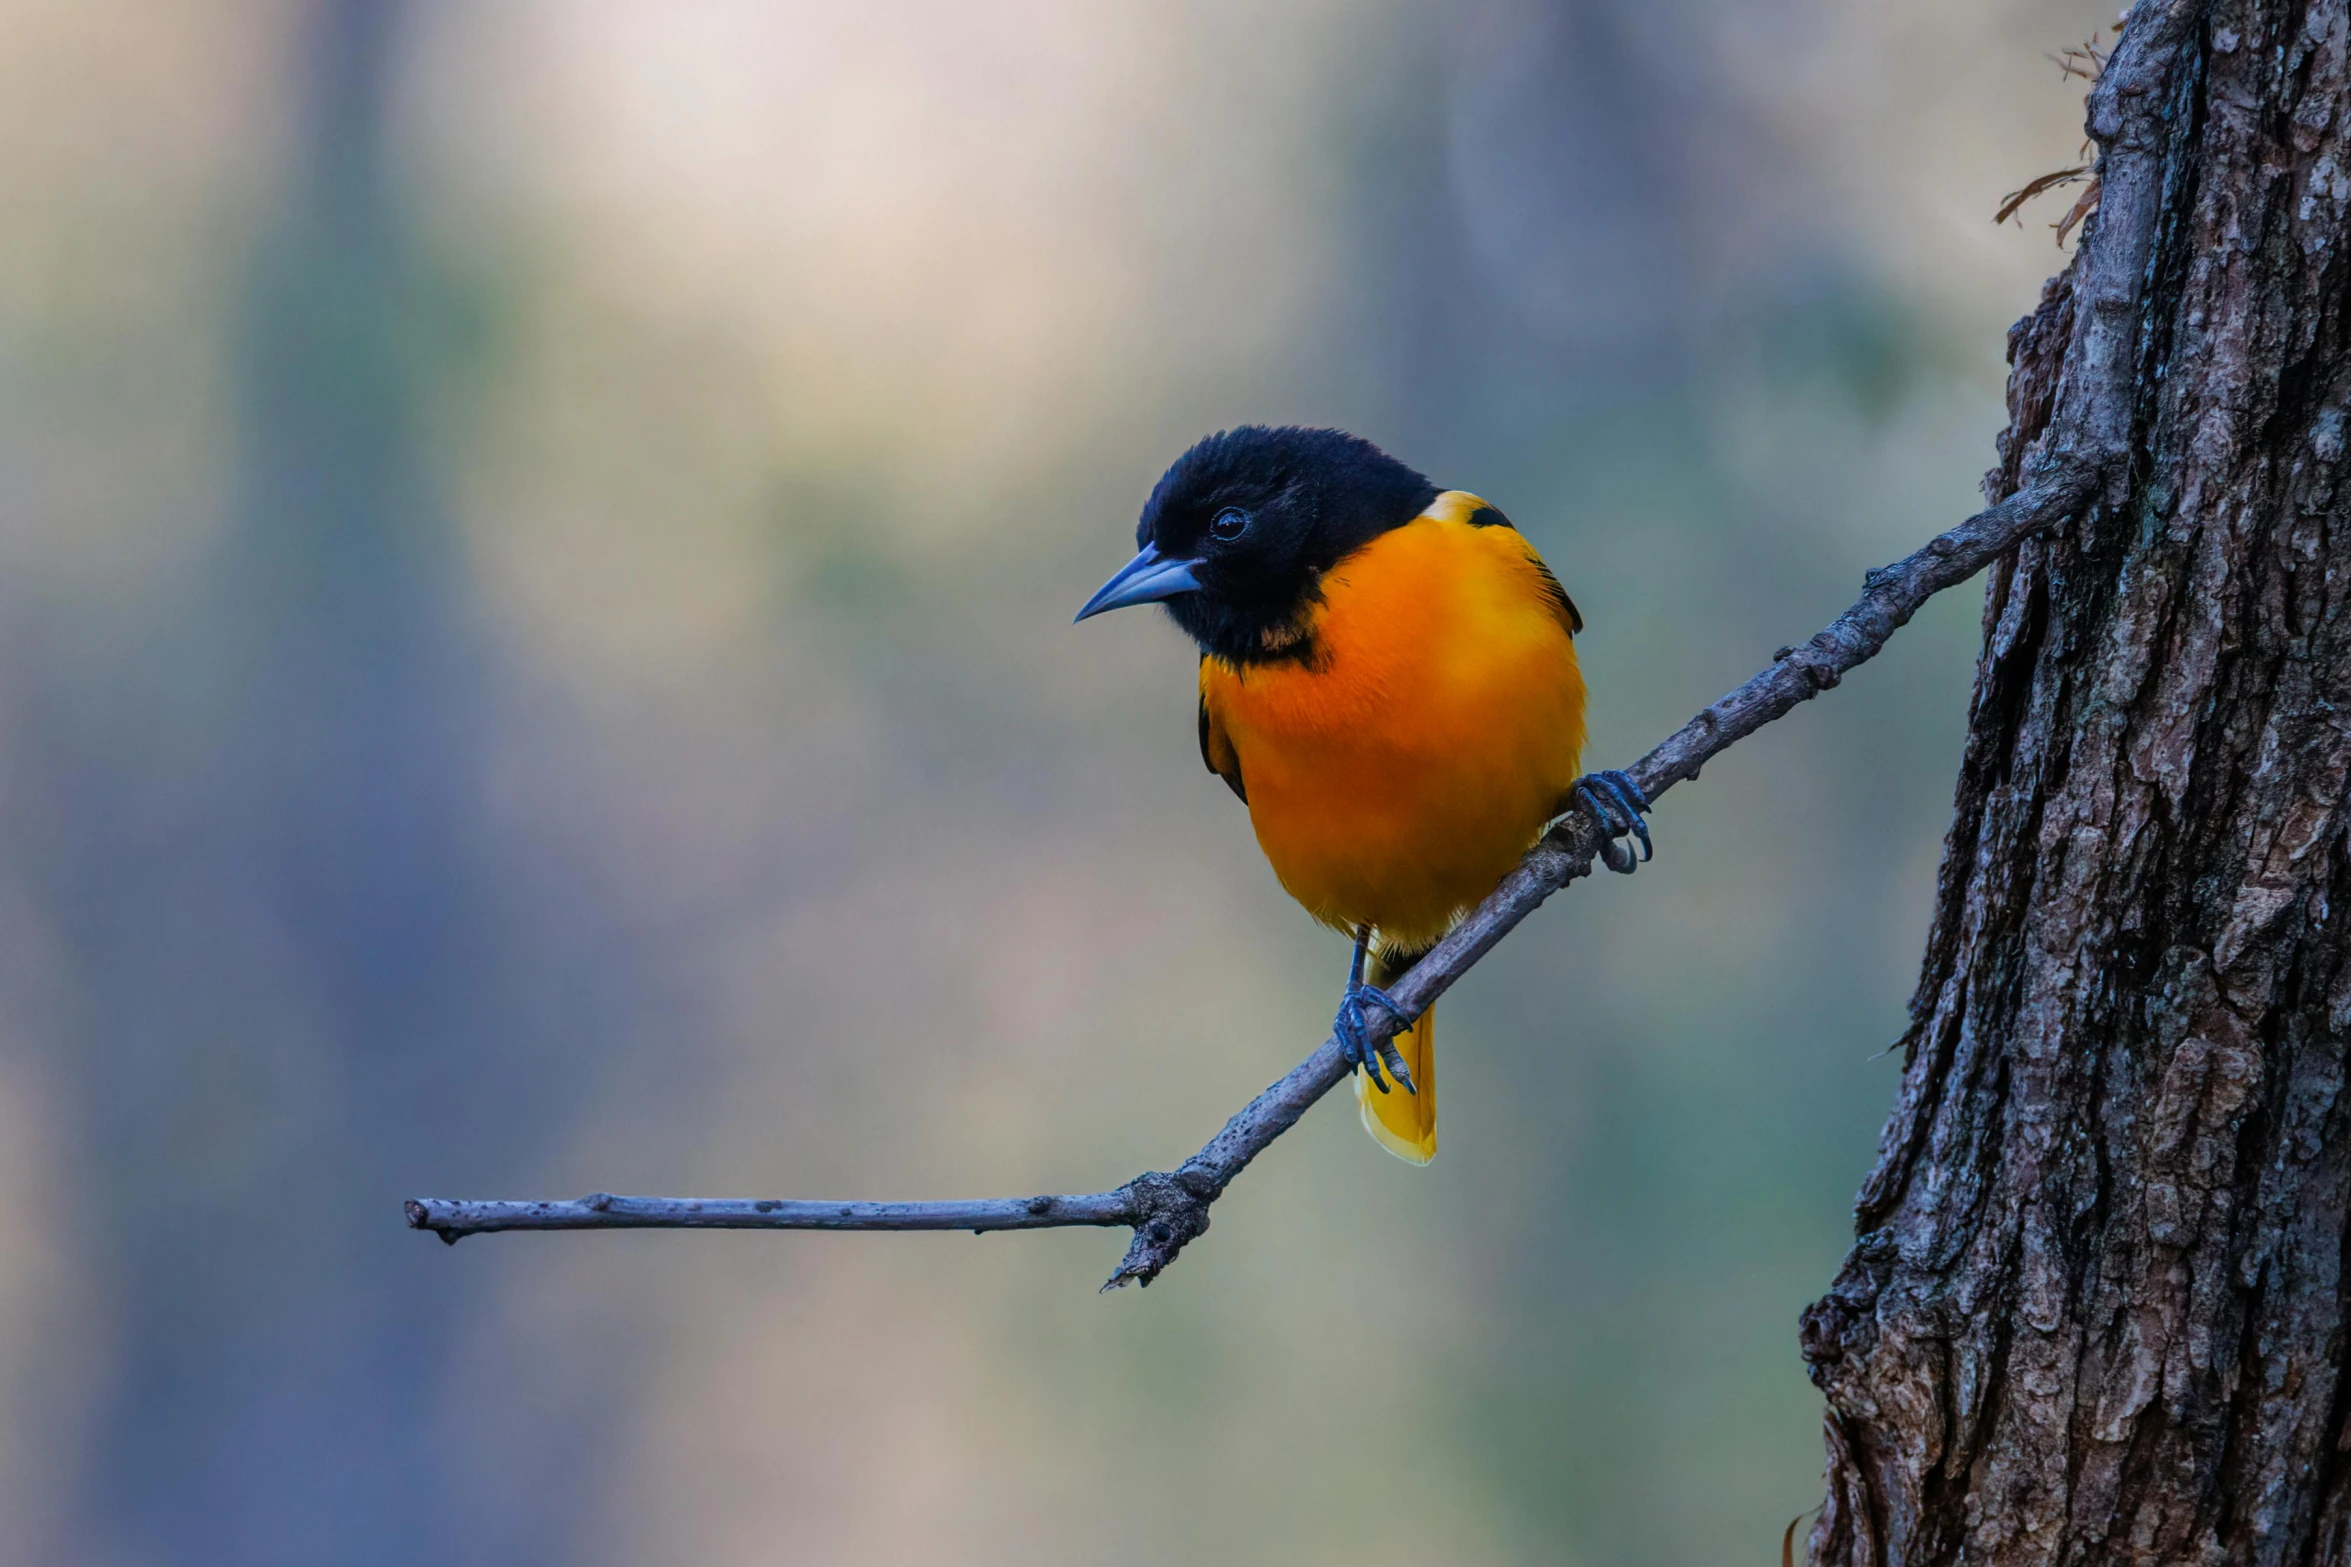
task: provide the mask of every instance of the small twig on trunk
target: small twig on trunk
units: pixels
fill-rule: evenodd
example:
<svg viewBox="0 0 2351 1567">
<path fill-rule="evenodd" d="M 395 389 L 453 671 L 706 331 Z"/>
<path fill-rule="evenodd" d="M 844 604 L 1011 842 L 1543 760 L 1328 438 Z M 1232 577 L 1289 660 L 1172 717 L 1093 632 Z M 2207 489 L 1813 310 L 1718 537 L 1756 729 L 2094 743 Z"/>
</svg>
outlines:
<svg viewBox="0 0 2351 1567">
<path fill-rule="evenodd" d="M 1129 1226 L 1135 1232 L 1125 1257 L 1104 1287 L 1150 1282 L 1208 1225 L 1209 1209 L 1238 1174 L 1350 1072 L 1336 1039 L 1327 1039 L 1314 1053 L 1234 1116 L 1210 1142 L 1172 1173 L 1148 1172 L 1113 1190 L 1082 1195 L 897 1203 L 596 1196 L 562 1202 L 420 1199 L 406 1203 L 408 1223 L 453 1243 L 468 1234 L 508 1230 L 687 1228 L 986 1231 L 1075 1226 Z M 2028 535 L 2070 521 L 2097 495 L 2102 464 L 2060 451 L 2016 494 L 1963 522 L 1897 563 L 1867 573 L 1862 597 L 1824 630 L 1799 647 L 1782 649 L 1768 667 L 1695 717 L 1627 770 L 1653 801 L 1717 754 L 1826 689 L 1876 653 L 1929 597 L 1972 576 Z M 1390 990 L 1415 1014 L 1439 997 L 1551 894 L 1589 872 L 1603 840 L 1598 824 L 1581 806 L 1561 820 L 1478 908 Z M 1383 1021 L 1373 1031 L 1382 1038 L 1394 1031 Z"/>
<path fill-rule="evenodd" d="M 2079 197 L 2065 216 L 2052 226 L 2057 246 L 2061 248 L 2072 231 L 2083 222 L 2097 209 L 2104 190 L 2099 179 L 2093 176 Z"/>
<path fill-rule="evenodd" d="M 2049 190 L 2078 182 L 2090 175 L 2091 166 L 2087 163 L 2051 172 L 2030 180 L 2021 189 L 2008 193 L 1992 219 L 1996 226 L 2006 223 L 2033 199 Z"/>
</svg>

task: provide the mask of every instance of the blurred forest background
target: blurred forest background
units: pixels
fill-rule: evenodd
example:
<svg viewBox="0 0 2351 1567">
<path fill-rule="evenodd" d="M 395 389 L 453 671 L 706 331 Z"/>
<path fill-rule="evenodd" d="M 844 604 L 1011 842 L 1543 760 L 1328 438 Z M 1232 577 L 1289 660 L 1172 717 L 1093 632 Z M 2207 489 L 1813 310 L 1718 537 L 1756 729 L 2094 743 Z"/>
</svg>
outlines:
<svg viewBox="0 0 2351 1567">
<path fill-rule="evenodd" d="M 1416 1175 L 1327 1105 L 1253 1170 L 1162 1284 L 1098 1299 L 1121 1236 L 520 1236 L 444 1247 L 401 1228 L 401 1197 L 633 1191 L 887 1197 L 1094 1189 L 1179 1159 L 1325 1033 L 1346 955 L 1284 898 L 1195 747 L 1191 651 L 1162 617 L 1068 618 L 1121 560 L 1148 484 L 1197 435 L 1246 419 L 1339 423 L 1507 509 L 1586 611 L 1597 765 L 1621 764 L 1848 602 L 1862 574 L 1970 510 L 1999 423 L 2004 333 L 2057 265 L 2058 194 L 1996 230 L 1999 198 L 2077 152 L 2081 91 L 2043 58 L 2112 19 L 2109 4 L 1707 0 L 1248 5 L 17 2 L 0 16 L 0 1557 L 110 1567 L 300 1564 L 1763 1563 L 1819 1489 L 1818 1403 L 1794 1351 L 1795 1314 L 1831 1277 L 1884 1109 L 1958 752 L 1979 600 L 1954 592 L 1841 691 L 1743 746 L 1662 807 L 1653 867 L 1576 887 L 1447 1000 L 1446 1151 Z"/>
</svg>

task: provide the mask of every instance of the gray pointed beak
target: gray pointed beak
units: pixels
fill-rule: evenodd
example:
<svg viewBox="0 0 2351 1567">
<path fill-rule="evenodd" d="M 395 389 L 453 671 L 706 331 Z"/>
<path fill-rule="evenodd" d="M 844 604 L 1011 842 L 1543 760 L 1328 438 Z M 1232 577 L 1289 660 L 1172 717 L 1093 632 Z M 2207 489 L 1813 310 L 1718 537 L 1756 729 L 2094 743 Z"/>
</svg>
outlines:
<svg viewBox="0 0 2351 1567">
<path fill-rule="evenodd" d="M 1163 556 L 1156 544 L 1149 544 L 1114 575 L 1092 596 L 1074 618 L 1077 622 L 1106 611 L 1137 604 L 1160 601 L 1200 589 L 1200 584 L 1195 573 L 1200 561 Z"/>
</svg>

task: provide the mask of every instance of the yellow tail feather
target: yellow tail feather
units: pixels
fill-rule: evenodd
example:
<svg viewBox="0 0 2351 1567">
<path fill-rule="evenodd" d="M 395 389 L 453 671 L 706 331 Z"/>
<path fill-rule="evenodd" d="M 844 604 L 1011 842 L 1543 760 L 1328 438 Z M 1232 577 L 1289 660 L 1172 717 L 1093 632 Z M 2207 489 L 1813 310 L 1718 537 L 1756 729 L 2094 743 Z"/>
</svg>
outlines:
<svg viewBox="0 0 2351 1567">
<path fill-rule="evenodd" d="M 1386 1094 L 1380 1091 L 1363 1071 L 1356 1072 L 1355 1086 L 1365 1130 L 1386 1150 L 1413 1165 L 1427 1165 L 1436 1153 L 1436 1093 L 1433 1044 L 1434 1006 L 1423 1012 L 1412 1028 L 1397 1034 L 1393 1039 L 1419 1092 L 1410 1092 L 1391 1080 Z M 1422 954 L 1388 951 L 1373 954 L 1366 977 L 1382 989 L 1402 976 Z"/>
</svg>

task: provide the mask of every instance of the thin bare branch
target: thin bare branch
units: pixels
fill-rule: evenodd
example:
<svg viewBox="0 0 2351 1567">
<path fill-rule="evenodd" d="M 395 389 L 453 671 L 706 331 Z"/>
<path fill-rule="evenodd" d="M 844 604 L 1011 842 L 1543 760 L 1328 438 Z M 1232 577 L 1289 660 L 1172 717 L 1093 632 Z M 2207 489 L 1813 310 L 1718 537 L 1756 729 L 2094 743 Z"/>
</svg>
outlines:
<svg viewBox="0 0 2351 1567">
<path fill-rule="evenodd" d="M 1898 562 L 1865 574 L 1863 595 L 1828 627 L 1704 710 L 1628 770 L 1653 801 L 1725 749 L 1824 690 L 1877 653 L 1932 595 L 1967 579 L 2035 532 L 2069 523 L 2102 499 L 2123 499 L 2132 444 L 2133 388 L 2145 343 L 2144 286 L 2161 205 L 2161 121 L 2175 55 L 2201 13 L 2199 0 L 2141 0 L 2089 96 L 2089 130 L 2100 146 L 2101 196 L 2070 275 L 2078 321 L 2063 362 L 2054 417 L 2020 488 Z M 1209 1209 L 1241 1171 L 1349 1073 L 1337 1041 L 1330 1039 L 1248 1105 L 1175 1172 L 1145 1172 L 1110 1193 L 907 1204 L 597 1197 L 566 1203 L 416 1199 L 406 1204 L 409 1225 L 449 1240 L 493 1230 L 643 1228 L 997 1229 L 1126 1225 L 1134 1230 L 1128 1252 L 1104 1287 L 1150 1282 L 1208 1225 Z M 1470 916 L 1390 990 L 1414 1013 L 1434 1001 L 1550 895 L 1589 871 L 1603 841 L 1598 823 L 1580 807 L 1561 820 Z"/>
<path fill-rule="evenodd" d="M 1123 1190 L 1082 1195 L 911 1202 L 834 1202 L 795 1200 L 626 1197 L 600 1193 L 573 1200 L 541 1201 L 411 1200 L 405 1205 L 412 1228 L 432 1229 L 452 1244 L 462 1235 L 516 1229 L 705 1228 L 709 1229 L 968 1230 L 975 1232 L 1077 1226 L 1116 1226 L 1131 1223 L 1137 1210 L 1131 1197 Z"/>
<path fill-rule="evenodd" d="M 1204 1147 L 1173 1172 L 1149 1172 L 1112 1191 L 1078 1195 L 898 1203 L 593 1196 L 569 1202 L 416 1199 L 405 1204 L 409 1223 L 453 1243 L 464 1235 L 507 1230 L 682 1228 L 987 1231 L 1075 1226 L 1130 1226 L 1134 1233 L 1127 1254 L 1105 1287 L 1152 1281 L 1208 1224 L 1208 1209 L 1243 1170 L 1350 1072 L 1335 1038 L 1317 1050 L 1233 1117 Z M 2027 535 L 2070 520 L 2097 492 L 2097 468 L 2072 458 L 2053 458 L 2037 481 L 1938 537 L 1902 561 L 1869 573 L 1857 603 L 1806 644 L 1780 650 L 1771 665 L 1698 715 L 1627 770 L 1653 801 L 1681 781 L 1694 780 L 1710 758 L 1840 681 L 1844 674 L 1873 656 L 1931 595 L 1968 578 Z M 1556 825 L 1494 892 L 1390 991 L 1415 1013 L 1438 998 L 1550 895 L 1589 872 L 1603 840 L 1599 825 L 1580 807 Z M 1373 1032 L 1394 1032 L 1384 1018 Z"/>
</svg>

